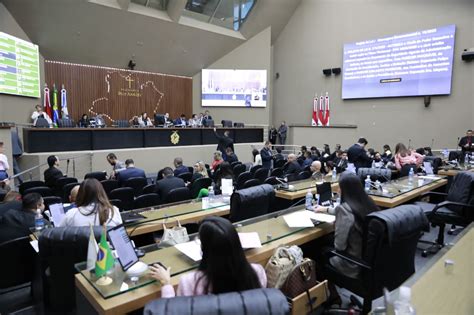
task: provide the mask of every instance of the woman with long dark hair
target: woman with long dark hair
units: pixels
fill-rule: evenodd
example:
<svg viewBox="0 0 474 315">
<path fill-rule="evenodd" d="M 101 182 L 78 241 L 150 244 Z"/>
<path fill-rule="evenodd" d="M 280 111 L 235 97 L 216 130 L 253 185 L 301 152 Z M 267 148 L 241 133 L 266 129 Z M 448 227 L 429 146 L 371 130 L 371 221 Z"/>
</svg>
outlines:
<svg viewBox="0 0 474 315">
<path fill-rule="evenodd" d="M 177 292 L 177 296 L 185 296 L 223 293 L 248 290 L 257 288 L 266 287 L 267 281 L 265 271 L 261 265 L 248 263 L 241 245 L 237 232 L 232 224 L 226 219 L 219 217 L 210 217 L 203 220 L 199 229 L 199 237 L 201 242 L 202 258 L 198 270 L 181 276 Z M 161 290 L 162 297 L 173 297 L 176 295 L 173 287 L 170 283 L 170 272 L 171 268 L 166 269 L 156 264 L 150 267 L 152 277 L 161 282 L 163 286 Z"/>
<path fill-rule="evenodd" d="M 73 226 L 106 225 L 110 227 L 116 226 L 122 224 L 122 220 L 118 208 L 114 206 L 110 203 L 101 183 L 97 179 L 91 178 L 89 179 L 85 179 L 80 185 L 76 201 L 77 208 L 74 208 L 68 211 L 59 226 Z"/>
<path fill-rule="evenodd" d="M 336 250 L 345 252 L 357 258 L 362 258 L 362 247 L 363 225 L 366 215 L 374 211 L 378 211 L 379 209 L 371 198 L 367 195 L 361 182 L 358 176 L 350 173 L 343 173 L 340 178 L 339 184 L 341 199 L 341 204 L 334 209 L 329 207 L 318 207 L 316 211 L 321 212 L 325 212 L 336 215 L 335 227 L 334 246 Z M 359 267 L 344 260 L 338 257 L 332 257 L 329 262 L 336 268 L 350 277 L 357 277 L 359 271 Z"/>
</svg>

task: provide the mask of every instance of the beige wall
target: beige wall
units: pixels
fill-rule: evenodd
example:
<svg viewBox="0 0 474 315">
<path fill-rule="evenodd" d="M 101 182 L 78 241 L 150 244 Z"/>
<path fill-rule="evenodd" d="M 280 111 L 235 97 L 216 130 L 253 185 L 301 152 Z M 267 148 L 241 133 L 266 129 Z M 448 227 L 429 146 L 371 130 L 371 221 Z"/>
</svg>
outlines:
<svg viewBox="0 0 474 315">
<path fill-rule="evenodd" d="M 247 124 L 268 125 L 271 117 L 272 101 L 272 81 L 271 58 L 271 29 L 268 28 L 247 41 L 228 54 L 207 67 L 211 69 L 263 69 L 267 70 L 267 75 L 268 99 L 266 108 L 255 108 L 251 109 L 243 108 L 201 107 L 201 73 L 196 74 L 193 78 L 193 113 L 197 113 L 202 112 L 206 109 L 210 111 L 216 124 L 220 124 L 221 120 L 228 119 L 234 122 L 243 122 Z"/>
<path fill-rule="evenodd" d="M 296 144 L 312 144 L 320 146 L 324 143 L 353 143 L 360 135 L 368 138 L 369 146 L 381 150 L 381 146 L 386 142 L 392 145 L 399 141 L 407 143 L 412 138 L 412 146 L 430 145 L 433 138 L 435 148 L 454 147 L 458 136 L 462 136 L 467 128 L 473 128 L 474 116 L 473 105 L 474 97 L 474 64 L 461 61 L 461 53 L 464 48 L 474 47 L 474 2 L 470 0 L 433 1 L 417 0 L 350 0 L 303 0 L 274 44 L 274 73 L 280 73 L 280 78 L 273 83 L 274 123 L 285 119 L 289 124 L 310 123 L 313 94 L 329 91 L 331 98 L 331 122 L 337 124 L 354 124 L 358 127 L 353 135 L 352 131 L 345 133 L 350 139 L 336 140 L 342 135 L 339 129 L 319 131 L 308 129 L 300 130 L 294 140 Z M 341 96 L 341 76 L 324 77 L 321 69 L 342 66 L 342 44 L 424 29 L 456 23 L 456 34 L 452 86 L 452 95 L 433 97 L 429 108 L 425 108 L 421 97 L 350 100 L 342 101 Z"/>
<path fill-rule="evenodd" d="M 35 105 L 41 103 L 40 99 L 27 97 L 13 96 L 4 94 L 0 94 L 0 121 L 5 121 L 19 123 L 30 123 L 31 121 L 30 117 Z M 1 2 L 0 5 L 0 31 L 4 32 L 25 40 L 31 41 L 22 29 L 4 6 Z M 40 82 L 44 82 L 44 58 L 40 55 Z M 39 47 L 41 53 L 42 47 Z"/>
</svg>

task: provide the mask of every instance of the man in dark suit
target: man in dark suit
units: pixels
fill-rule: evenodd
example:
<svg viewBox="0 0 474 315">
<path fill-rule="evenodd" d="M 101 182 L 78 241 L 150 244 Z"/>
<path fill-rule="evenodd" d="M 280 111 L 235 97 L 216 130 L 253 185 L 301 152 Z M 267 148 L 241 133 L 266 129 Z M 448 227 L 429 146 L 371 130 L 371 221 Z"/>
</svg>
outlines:
<svg viewBox="0 0 474 315">
<path fill-rule="evenodd" d="M 466 133 L 466 136 L 461 138 L 458 145 L 460 146 L 463 154 L 463 159 L 465 154 L 474 151 L 473 140 L 474 140 L 472 136 L 472 130 L 468 130 Z"/>
<path fill-rule="evenodd" d="M 180 178 L 174 177 L 174 175 L 173 170 L 169 167 L 165 167 L 162 172 L 163 176 L 163 179 L 157 181 L 156 184 L 156 191 L 160 196 L 161 200 L 165 200 L 167 196 L 171 190 L 176 188 L 185 187 L 185 182 Z"/>
<path fill-rule="evenodd" d="M 337 172 L 340 173 L 345 171 L 347 167 L 348 159 L 347 155 L 347 151 L 340 151 L 340 157 L 336 157 L 335 161 L 334 159 L 334 164 L 336 167 Z"/>
<path fill-rule="evenodd" d="M 233 139 L 231 138 L 230 137 L 230 132 L 227 130 L 225 131 L 223 136 L 220 136 L 217 132 L 215 127 L 214 129 L 214 133 L 218 140 L 218 143 L 217 150 L 221 151 L 223 159 L 227 162 L 226 148 L 229 147 L 234 151 Z"/>
<path fill-rule="evenodd" d="M 204 113 L 203 119 L 212 120 L 212 116 L 211 116 L 209 111 L 207 109 Z"/>
<path fill-rule="evenodd" d="M 189 168 L 188 167 L 183 165 L 183 159 L 180 157 L 176 157 L 173 163 L 175 167 L 174 174 L 176 177 L 181 174 L 189 172 Z"/>
<path fill-rule="evenodd" d="M 272 143 L 270 141 L 266 141 L 264 146 L 260 152 L 261 157 L 262 161 L 262 168 L 269 169 L 273 168 L 272 167 L 272 163 L 273 157 L 272 153 L 271 148 Z"/>
<path fill-rule="evenodd" d="M 298 162 L 297 163 L 297 158 L 295 154 L 289 154 L 287 160 L 287 161 L 283 168 L 284 170 L 284 174 L 285 176 L 293 174 L 296 175 L 301 171 L 301 168 Z"/>
<path fill-rule="evenodd" d="M 358 169 L 362 167 L 371 167 L 372 160 L 365 149 L 368 143 L 366 139 L 364 138 L 360 138 L 357 143 L 353 145 L 349 148 L 347 153 L 348 155 L 348 163 L 353 163 L 356 169 Z"/>
<path fill-rule="evenodd" d="M 274 160 L 275 162 L 279 160 L 283 160 L 285 159 L 282 153 L 282 149 L 280 147 L 276 147 L 276 152 L 277 152 L 274 157 Z"/>
<path fill-rule="evenodd" d="M 131 178 L 138 177 L 146 178 L 145 171 L 142 169 L 134 167 L 134 163 L 133 159 L 126 159 L 125 164 L 126 168 L 118 172 L 116 176 L 120 186 L 123 186 L 126 181 Z"/>
<path fill-rule="evenodd" d="M 18 211 L 22 209 L 22 206 L 21 195 L 17 192 L 10 190 L 5 196 L 3 202 L 0 203 L 0 217 L 9 210 L 12 209 L 18 210 Z"/>
<path fill-rule="evenodd" d="M 186 127 L 187 125 L 187 120 L 185 114 L 182 114 L 181 116 L 174 121 L 174 126 L 182 127 Z"/>
<path fill-rule="evenodd" d="M 60 169 L 58 168 L 59 166 L 59 159 L 55 156 L 52 155 L 47 158 L 47 162 L 49 166 L 49 168 L 44 171 L 44 179 L 46 186 L 47 186 L 53 189 L 55 188 L 56 180 L 64 176 Z"/>
</svg>

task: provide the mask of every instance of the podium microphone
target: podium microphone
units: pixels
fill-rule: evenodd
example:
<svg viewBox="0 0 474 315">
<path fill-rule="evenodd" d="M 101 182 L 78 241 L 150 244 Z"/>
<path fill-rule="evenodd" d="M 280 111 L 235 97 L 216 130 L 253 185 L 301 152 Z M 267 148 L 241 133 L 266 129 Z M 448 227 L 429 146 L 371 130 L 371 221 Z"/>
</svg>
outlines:
<svg viewBox="0 0 474 315">
<path fill-rule="evenodd" d="M 409 139 L 408 148 L 410 151 L 411 147 L 411 139 Z"/>
<path fill-rule="evenodd" d="M 431 147 L 432 151 L 434 149 L 433 145 L 434 147 L 434 137 L 431 142 Z"/>
<path fill-rule="evenodd" d="M 67 159 L 66 173 L 66 177 L 68 175 L 68 171 L 70 160 L 71 159 Z"/>
</svg>

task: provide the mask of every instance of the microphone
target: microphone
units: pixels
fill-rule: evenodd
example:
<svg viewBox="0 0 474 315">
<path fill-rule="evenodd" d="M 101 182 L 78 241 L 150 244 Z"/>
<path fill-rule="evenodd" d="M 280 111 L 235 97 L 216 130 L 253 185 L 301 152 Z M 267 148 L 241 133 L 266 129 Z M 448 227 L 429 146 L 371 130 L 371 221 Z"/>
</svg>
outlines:
<svg viewBox="0 0 474 315">
<path fill-rule="evenodd" d="M 68 171 L 70 160 L 71 159 L 67 159 L 66 173 L 66 177 L 68 175 Z"/>
</svg>

